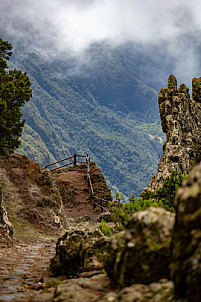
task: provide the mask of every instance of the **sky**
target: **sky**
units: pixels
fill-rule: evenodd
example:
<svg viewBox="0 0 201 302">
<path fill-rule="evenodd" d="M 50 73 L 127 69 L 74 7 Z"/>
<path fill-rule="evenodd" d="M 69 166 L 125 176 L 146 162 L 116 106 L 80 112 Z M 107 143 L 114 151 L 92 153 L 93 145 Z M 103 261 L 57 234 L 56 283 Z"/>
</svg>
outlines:
<svg viewBox="0 0 201 302">
<path fill-rule="evenodd" d="M 182 81 L 190 83 L 193 76 L 201 76 L 200 61 L 200 57 L 199 53 L 201 42 L 201 0 L 195 0 L 115 0 L 7 0 L 0 0 L 0 24 L 1 26 L 0 33 L 6 29 L 9 34 L 17 39 L 27 39 L 29 42 L 29 47 L 45 56 L 52 58 L 66 52 L 78 58 L 84 58 L 86 51 L 92 43 L 101 43 L 105 41 L 110 44 L 112 48 L 129 42 L 135 44 L 141 45 L 149 51 L 153 46 L 157 51 L 157 47 L 161 49 L 170 56 L 170 58 L 175 60 L 174 73 Z"/>
</svg>

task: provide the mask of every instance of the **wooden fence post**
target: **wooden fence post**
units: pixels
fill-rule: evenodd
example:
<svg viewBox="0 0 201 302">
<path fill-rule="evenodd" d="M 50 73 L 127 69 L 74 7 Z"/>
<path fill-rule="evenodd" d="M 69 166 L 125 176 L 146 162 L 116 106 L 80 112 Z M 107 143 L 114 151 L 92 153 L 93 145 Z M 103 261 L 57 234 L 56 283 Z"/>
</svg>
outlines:
<svg viewBox="0 0 201 302">
<path fill-rule="evenodd" d="M 76 166 L 76 153 L 74 153 L 74 166 Z"/>
<path fill-rule="evenodd" d="M 101 212 L 103 212 L 102 201 L 102 199 L 100 199 Z"/>
</svg>

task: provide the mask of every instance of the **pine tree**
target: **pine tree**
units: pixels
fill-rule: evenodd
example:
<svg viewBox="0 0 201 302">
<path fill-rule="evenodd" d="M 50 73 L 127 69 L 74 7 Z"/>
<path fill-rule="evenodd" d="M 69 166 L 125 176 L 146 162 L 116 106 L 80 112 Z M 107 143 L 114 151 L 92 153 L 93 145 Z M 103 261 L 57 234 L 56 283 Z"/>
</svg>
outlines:
<svg viewBox="0 0 201 302">
<path fill-rule="evenodd" d="M 30 89 L 31 83 L 28 76 L 20 70 L 11 70 L 7 71 L 7 65 L 6 60 L 8 60 L 12 53 L 11 51 L 12 47 L 9 42 L 5 41 L 0 38 L 0 154 L 5 154 L 7 149 L 9 152 L 13 152 L 21 144 L 19 139 L 22 133 L 25 122 L 25 119 L 22 119 L 21 107 L 24 106 L 25 102 L 29 101 L 32 95 L 32 90 Z"/>
</svg>

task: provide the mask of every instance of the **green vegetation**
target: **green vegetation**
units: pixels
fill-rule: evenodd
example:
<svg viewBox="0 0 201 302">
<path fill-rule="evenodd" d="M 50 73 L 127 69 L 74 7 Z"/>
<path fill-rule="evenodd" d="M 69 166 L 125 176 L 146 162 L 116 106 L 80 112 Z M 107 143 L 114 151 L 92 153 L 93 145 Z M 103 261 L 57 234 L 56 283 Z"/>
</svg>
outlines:
<svg viewBox="0 0 201 302">
<path fill-rule="evenodd" d="M 23 111 L 26 122 L 21 139 L 22 143 L 17 151 L 32 158 L 42 166 L 69 156 L 75 153 L 89 154 L 90 158 L 100 167 L 104 175 L 108 180 L 108 184 L 112 189 L 113 194 L 117 191 L 121 192 L 128 198 L 133 192 L 137 197 L 156 172 L 159 159 L 157 155 L 162 153 L 162 146 L 165 136 L 161 130 L 157 99 L 157 91 L 146 85 L 138 78 L 139 70 L 136 65 L 136 58 L 127 56 L 125 51 L 117 51 L 111 56 L 107 56 L 105 50 L 94 46 L 90 53 L 90 64 L 82 66 L 77 70 L 76 62 L 68 58 L 60 60 L 47 60 L 40 54 L 29 52 L 29 48 L 25 45 L 26 41 L 20 44 L 15 43 L 15 54 L 9 62 L 9 67 L 26 70 L 32 83 L 33 95 L 32 101 L 25 104 Z"/>
<path fill-rule="evenodd" d="M 112 231 L 109 225 L 103 220 L 102 220 L 99 226 L 101 231 L 102 231 L 102 232 L 106 237 L 110 237 L 112 235 Z"/>
<path fill-rule="evenodd" d="M 139 124 L 139 126 L 138 127 L 142 129 L 148 133 L 149 135 L 153 136 L 153 140 L 155 138 L 161 138 L 162 142 L 165 138 L 165 134 L 164 136 L 161 131 L 161 126 L 155 122 L 156 123 L 145 123 Z"/>
<path fill-rule="evenodd" d="M 134 195 L 131 196 L 128 203 L 121 203 L 122 196 L 116 193 L 117 206 L 114 202 L 111 203 L 111 207 L 114 212 L 114 222 L 118 230 L 122 230 L 130 217 L 134 212 L 139 211 L 144 211 L 148 207 L 162 207 L 171 212 L 175 213 L 174 200 L 175 196 L 178 189 L 181 185 L 183 180 L 189 176 L 184 174 L 180 171 L 178 172 L 174 169 L 173 169 L 170 176 L 164 182 L 163 186 L 158 189 L 155 193 L 150 191 L 146 191 L 141 194 L 139 199 L 136 199 Z M 102 225 L 106 228 L 104 224 Z"/>
<path fill-rule="evenodd" d="M 21 70 L 16 70 L 16 69 L 7 71 L 7 65 L 6 60 L 8 60 L 11 55 L 11 51 L 12 47 L 9 42 L 5 41 L 0 38 L 0 154 L 5 154 L 7 149 L 12 152 L 19 147 L 20 143 L 19 138 L 21 135 L 25 121 L 21 119 L 22 115 L 21 111 L 21 107 L 30 99 L 32 92 L 30 88 L 31 83 L 26 73 L 22 73 Z"/>
<path fill-rule="evenodd" d="M 47 281 L 44 286 L 45 289 L 53 287 L 55 287 L 63 282 L 55 279 L 51 279 Z"/>
<path fill-rule="evenodd" d="M 130 196 L 134 191 L 137 197 L 156 171 L 158 160 L 158 156 L 161 152 L 161 147 L 164 137 L 160 125 L 159 118 L 153 125 L 150 132 L 139 125 L 143 124 L 138 114 L 131 113 L 128 115 L 120 112 L 116 112 L 100 104 L 98 100 L 99 96 L 91 94 L 90 87 L 80 86 L 78 91 L 74 91 L 77 80 L 79 84 L 83 79 L 61 78 L 57 78 L 54 74 L 52 79 L 49 76 L 57 67 L 48 63 L 44 64 L 37 64 L 31 57 L 29 61 L 34 66 L 29 66 L 28 72 L 32 75 L 33 98 L 31 103 L 26 104 L 24 111 L 24 115 L 26 118 L 26 125 L 25 130 L 22 136 L 22 143 L 19 152 L 33 158 L 42 165 L 67 157 L 75 153 L 89 154 L 91 159 L 100 167 L 103 173 L 108 179 L 108 183 L 113 192 L 120 191 L 126 196 Z M 36 69 L 40 75 L 40 79 L 37 79 L 34 74 Z M 150 138 L 149 134 L 153 135 L 155 138 Z"/>
<path fill-rule="evenodd" d="M 176 212 L 175 211 L 174 203 L 173 203 L 176 193 L 178 189 L 181 185 L 184 179 L 185 179 L 189 176 L 185 174 L 184 173 L 183 175 L 181 171 L 178 172 L 174 169 L 173 169 L 170 176 L 164 182 L 163 186 L 157 190 L 155 195 L 153 195 L 153 198 L 163 203 L 164 208 L 172 212 Z"/>
</svg>

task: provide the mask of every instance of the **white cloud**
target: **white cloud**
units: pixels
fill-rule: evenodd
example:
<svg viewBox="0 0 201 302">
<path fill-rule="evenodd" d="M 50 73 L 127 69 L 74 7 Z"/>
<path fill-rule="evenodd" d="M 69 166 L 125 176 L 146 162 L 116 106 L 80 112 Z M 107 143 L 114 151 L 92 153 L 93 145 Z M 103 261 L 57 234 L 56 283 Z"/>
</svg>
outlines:
<svg viewBox="0 0 201 302">
<path fill-rule="evenodd" d="M 16 37 L 26 37 L 29 41 L 29 46 L 45 54 L 58 53 L 65 51 L 71 52 L 77 55 L 81 55 L 94 42 L 108 41 L 115 46 L 131 41 L 134 43 L 140 43 L 148 47 L 150 45 L 164 45 L 166 51 L 168 50 L 171 56 L 175 58 L 176 64 L 175 70 L 187 76 L 196 71 L 198 65 L 195 45 L 199 45 L 201 38 L 201 2 L 198 0 L 130 0 L 33 0 L 1 0 L 0 5 L 0 18 L 12 34 Z"/>
<path fill-rule="evenodd" d="M 8 19 L 13 30 L 21 24 L 21 30 L 26 29 L 23 25 L 32 25 L 34 30 L 38 30 L 43 37 L 49 38 L 48 31 L 55 31 L 55 36 L 52 36 L 52 41 L 61 42 L 63 48 L 67 47 L 77 52 L 84 50 L 93 42 L 104 40 L 109 40 L 115 43 L 123 43 L 129 40 L 146 43 L 157 43 L 162 40 L 176 38 L 184 32 L 188 32 L 192 26 L 191 22 L 197 23 L 197 26 L 201 27 L 201 22 L 196 7 L 200 7 L 199 1 L 194 0 L 190 1 L 182 0 L 173 1 L 155 0 L 99 0 L 95 1 L 78 0 L 80 1 L 64 0 L 12 0 L 8 1 L 2 0 L 0 6 L 1 10 L 0 14 L 2 19 Z M 194 20 L 191 19 L 193 13 Z"/>
</svg>

